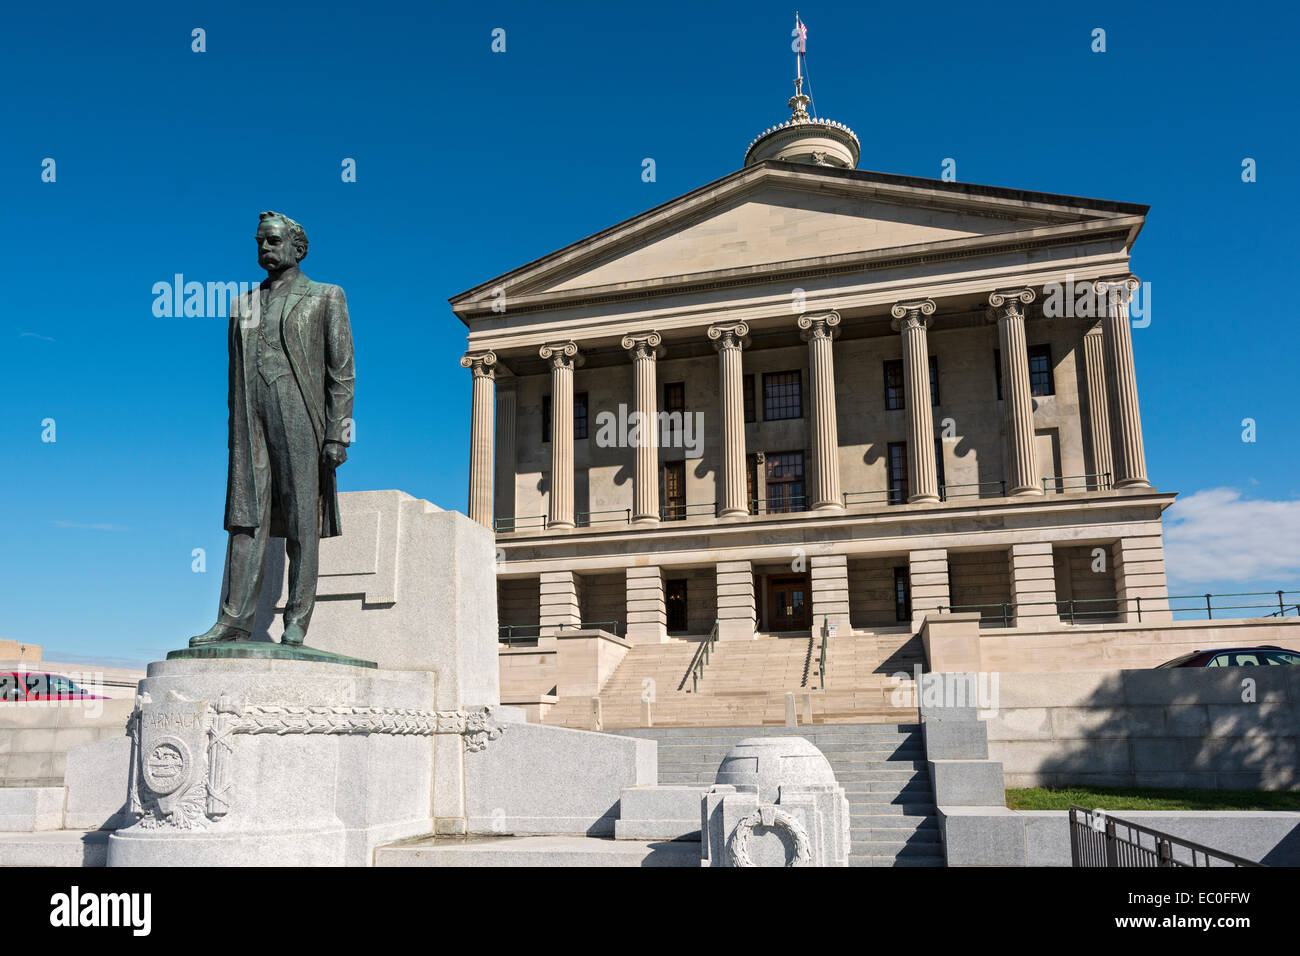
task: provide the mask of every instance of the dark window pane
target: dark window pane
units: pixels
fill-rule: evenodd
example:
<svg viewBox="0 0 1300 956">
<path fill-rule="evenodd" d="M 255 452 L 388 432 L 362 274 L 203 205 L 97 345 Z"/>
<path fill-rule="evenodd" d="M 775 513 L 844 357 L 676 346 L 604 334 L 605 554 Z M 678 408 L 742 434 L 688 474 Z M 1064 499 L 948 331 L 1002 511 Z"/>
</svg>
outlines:
<svg viewBox="0 0 1300 956">
<path fill-rule="evenodd" d="M 1028 351 L 1029 370 L 1031 389 L 1031 395 L 1040 396 L 1054 395 L 1054 384 L 1050 344 L 1030 347 Z"/>
<path fill-rule="evenodd" d="M 542 425 L 542 443 L 551 442 L 552 410 L 551 395 L 546 395 L 542 397 L 541 413 Z"/>
<path fill-rule="evenodd" d="M 666 462 L 663 467 L 664 485 L 664 500 L 663 513 L 665 520 L 680 520 L 686 518 L 685 461 Z"/>
<path fill-rule="evenodd" d="M 896 620 L 900 622 L 910 621 L 911 617 L 910 590 L 910 576 L 909 569 L 905 567 L 895 567 L 894 572 L 894 591 Z"/>
<path fill-rule="evenodd" d="M 942 438 L 936 438 L 934 443 L 935 451 L 935 459 L 937 480 L 942 496 L 942 490 L 946 482 L 943 451 L 944 443 Z"/>
<path fill-rule="evenodd" d="M 742 383 L 744 414 L 744 421 L 748 423 L 755 422 L 754 379 L 754 374 L 747 374 L 743 376 Z"/>
<path fill-rule="evenodd" d="M 1002 400 L 1003 396 L 1002 391 L 1002 374 L 1000 356 L 1000 349 L 993 350 L 994 362 L 994 367 L 996 386 L 996 396 L 997 400 Z"/>
<path fill-rule="evenodd" d="M 889 504 L 901 504 L 906 502 L 909 494 L 908 489 L 907 466 L 907 451 L 905 442 L 888 443 L 887 452 Z"/>
<path fill-rule="evenodd" d="M 884 362 L 885 409 L 890 410 L 904 409 L 905 405 L 905 398 L 903 364 L 901 360 L 892 360 Z"/>
<path fill-rule="evenodd" d="M 577 393 L 574 399 L 574 440 L 588 438 L 588 415 L 587 411 L 588 401 L 587 393 Z"/>
<path fill-rule="evenodd" d="M 930 395 L 931 401 L 931 405 L 936 407 L 940 404 L 939 391 L 938 364 L 936 356 L 929 356 L 929 363 Z"/>
<path fill-rule="evenodd" d="M 796 419 L 803 417 L 801 389 L 801 376 L 799 371 L 764 373 L 763 381 L 764 420 Z"/>
<path fill-rule="evenodd" d="M 665 582 L 665 600 L 667 616 L 666 629 L 671 632 L 687 631 L 687 579 L 673 579 Z"/>
<path fill-rule="evenodd" d="M 685 412 L 685 387 L 683 382 L 664 384 L 664 410 L 671 412 Z"/>
<path fill-rule="evenodd" d="M 769 453 L 766 458 L 767 509 L 768 513 L 784 513 L 805 510 L 804 457 L 801 452 Z"/>
<path fill-rule="evenodd" d="M 748 509 L 750 514 L 757 514 L 757 455 L 748 455 L 746 465 L 746 482 Z"/>
</svg>

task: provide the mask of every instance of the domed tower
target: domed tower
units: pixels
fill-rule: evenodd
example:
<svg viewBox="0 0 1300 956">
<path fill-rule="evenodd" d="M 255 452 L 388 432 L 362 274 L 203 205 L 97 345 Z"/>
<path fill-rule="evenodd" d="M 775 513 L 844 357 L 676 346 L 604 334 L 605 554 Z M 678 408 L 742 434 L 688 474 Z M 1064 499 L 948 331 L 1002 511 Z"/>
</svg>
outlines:
<svg viewBox="0 0 1300 956">
<path fill-rule="evenodd" d="M 744 166 L 770 159 L 844 168 L 856 168 L 860 155 L 860 143 L 854 132 L 842 123 L 810 116 L 808 108 L 812 101 L 802 90 L 804 79 L 804 44 L 807 30 L 796 15 L 795 44 L 797 75 L 794 81 L 795 95 L 787 102 L 792 112 L 790 119 L 783 124 L 767 129 L 752 141 L 745 154 Z"/>
</svg>

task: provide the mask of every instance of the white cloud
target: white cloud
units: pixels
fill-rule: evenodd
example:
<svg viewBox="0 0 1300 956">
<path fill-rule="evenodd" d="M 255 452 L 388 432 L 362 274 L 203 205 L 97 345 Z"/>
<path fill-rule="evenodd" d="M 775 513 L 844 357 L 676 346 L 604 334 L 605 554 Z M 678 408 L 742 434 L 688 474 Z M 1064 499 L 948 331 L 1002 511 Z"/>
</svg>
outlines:
<svg viewBox="0 0 1300 956">
<path fill-rule="evenodd" d="M 131 530 L 127 527 L 106 523 L 89 523 L 75 522 L 63 520 L 56 520 L 52 522 L 56 527 L 98 531 L 107 531 L 114 532 Z"/>
<path fill-rule="evenodd" d="M 1232 488 L 1204 489 L 1181 498 L 1166 513 L 1164 532 L 1168 577 L 1186 583 L 1232 581 L 1261 581 L 1300 578 L 1300 500 L 1282 501 L 1243 499 L 1239 490 Z"/>
</svg>

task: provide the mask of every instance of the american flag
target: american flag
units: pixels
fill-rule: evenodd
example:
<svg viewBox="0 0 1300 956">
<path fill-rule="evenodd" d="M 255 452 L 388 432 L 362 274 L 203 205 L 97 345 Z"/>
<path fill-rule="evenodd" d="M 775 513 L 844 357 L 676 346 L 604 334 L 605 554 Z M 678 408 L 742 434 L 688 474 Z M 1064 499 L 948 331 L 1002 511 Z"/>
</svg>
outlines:
<svg viewBox="0 0 1300 956">
<path fill-rule="evenodd" d="M 807 27 L 800 20 L 796 12 L 795 28 L 792 34 L 795 38 L 794 48 L 794 52 L 801 54 L 806 52 Z"/>
</svg>

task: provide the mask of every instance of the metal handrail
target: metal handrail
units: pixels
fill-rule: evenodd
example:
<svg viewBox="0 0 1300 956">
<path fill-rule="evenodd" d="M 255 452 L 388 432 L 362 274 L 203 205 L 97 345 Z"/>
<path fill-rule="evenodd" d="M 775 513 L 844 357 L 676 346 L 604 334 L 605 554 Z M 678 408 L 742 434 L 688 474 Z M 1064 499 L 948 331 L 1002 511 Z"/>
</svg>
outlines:
<svg viewBox="0 0 1300 956">
<path fill-rule="evenodd" d="M 806 511 L 807 495 L 776 498 L 755 498 L 749 499 L 750 513 L 755 515 L 764 513 L 769 514 L 794 513 Z M 773 511 L 769 508 L 765 513 L 759 506 L 763 503 L 772 501 L 795 504 L 797 501 L 798 505 Z"/>
<path fill-rule="evenodd" d="M 698 689 L 698 681 L 709 661 L 711 652 L 718 639 L 718 629 L 719 623 L 716 618 L 709 635 L 704 639 L 696 650 L 686 672 L 679 683 L 677 690 L 682 692 L 688 679 L 693 683 L 690 693 L 696 693 Z"/>
<path fill-rule="evenodd" d="M 708 503 L 692 503 L 677 505 L 663 505 L 660 509 L 660 520 L 683 520 L 690 515 L 693 508 L 706 508 L 716 517 L 717 513 L 716 502 Z"/>
<path fill-rule="evenodd" d="M 1072 867 L 1208 867 L 1216 864 L 1237 867 L 1260 867 L 1265 865 L 1136 823 L 1112 816 L 1106 811 L 1092 811 L 1072 803 L 1068 807 Z M 1118 832 L 1121 827 L 1126 831 L 1122 836 Z M 1176 855 L 1175 850 L 1186 851 Z"/>
<path fill-rule="evenodd" d="M 1084 490 L 1109 490 L 1111 486 L 1111 472 L 1068 476 L 1059 476 L 1045 477 L 1041 479 L 1044 493 L 1049 493 L 1049 484 L 1057 485 L 1057 493 L 1064 493 L 1067 487 L 1066 483 L 1073 481 L 1082 481 L 1086 484 Z M 1101 479 L 1098 481 L 1089 483 L 1089 479 Z"/>
<path fill-rule="evenodd" d="M 509 644 L 517 640 L 535 640 L 541 637 L 541 624 L 527 624 L 515 625 L 499 624 L 498 629 L 498 642 Z M 616 621 L 598 621 L 554 625 L 558 629 L 602 629 L 621 637 L 622 622 Z M 516 634 L 520 631 L 529 631 L 533 633 Z"/>
<path fill-rule="evenodd" d="M 828 645 L 829 631 L 828 616 L 824 615 L 819 662 L 819 680 L 820 688 L 824 690 L 826 683 L 825 679 L 827 670 Z"/>
<path fill-rule="evenodd" d="M 883 489 L 885 490 L 861 491 L 851 491 L 842 493 L 843 502 L 846 507 L 851 503 L 850 499 L 855 496 L 859 497 L 868 496 L 877 496 L 881 495 L 886 496 L 884 501 L 888 502 L 889 498 L 893 496 L 894 489 Z"/>
<path fill-rule="evenodd" d="M 617 636 L 621 636 L 619 633 L 619 629 L 622 622 L 616 621 L 598 621 L 594 622 L 569 623 L 558 625 L 556 629 L 605 630 Z"/>
<path fill-rule="evenodd" d="M 940 613 L 999 611 L 1004 626 L 1010 626 L 1010 620 L 1039 616 L 1060 616 L 1067 610 L 1072 624 L 1078 617 L 1097 616 L 1115 616 L 1122 610 L 1135 609 L 1138 623 L 1142 621 L 1143 597 L 1131 598 L 1068 599 L 1055 601 L 1009 602 L 961 605 L 938 605 L 935 610 Z M 1274 603 L 1215 604 L 1215 599 L 1259 597 L 1276 598 L 1277 610 L 1259 617 L 1283 617 L 1293 608 L 1300 617 L 1300 602 L 1293 604 L 1285 601 L 1286 595 L 1300 595 L 1300 591 L 1277 590 L 1269 592 L 1210 593 L 1146 598 L 1148 614 L 1153 610 L 1152 602 L 1162 606 L 1153 609 L 1171 613 L 1205 611 L 1207 620 L 1213 620 L 1214 611 L 1273 609 Z M 1105 608 L 1089 611 L 1076 608 L 1080 605 L 1103 604 Z M 1035 613 L 1021 613 L 1020 608 L 1045 608 L 1052 609 Z M 1174 606 L 1175 602 L 1196 601 L 1196 606 Z"/>
<path fill-rule="evenodd" d="M 946 501 L 950 498 L 967 497 L 1006 497 L 1006 483 L 1004 479 L 996 481 L 952 484 L 943 483 L 939 484 L 939 493 L 941 501 Z M 999 489 L 999 496 L 985 496 L 979 489 L 994 486 Z M 977 488 L 973 493 L 952 494 L 948 491 L 953 488 Z"/>
<path fill-rule="evenodd" d="M 547 520 L 547 515 L 541 515 L 537 516 L 532 516 L 508 518 L 493 518 L 493 530 L 507 532 L 518 530 L 521 522 L 531 522 L 535 521 L 540 523 L 538 527 L 545 527 Z"/>
<path fill-rule="evenodd" d="M 600 511 L 578 512 L 575 516 L 575 522 L 578 527 L 588 527 L 594 523 L 610 523 L 619 519 L 605 518 L 595 522 L 589 520 L 596 515 L 621 515 L 624 523 L 631 523 L 632 509 L 613 509 Z M 583 518 L 587 519 L 584 524 Z"/>
</svg>

